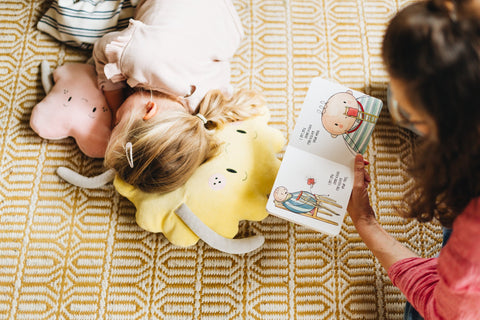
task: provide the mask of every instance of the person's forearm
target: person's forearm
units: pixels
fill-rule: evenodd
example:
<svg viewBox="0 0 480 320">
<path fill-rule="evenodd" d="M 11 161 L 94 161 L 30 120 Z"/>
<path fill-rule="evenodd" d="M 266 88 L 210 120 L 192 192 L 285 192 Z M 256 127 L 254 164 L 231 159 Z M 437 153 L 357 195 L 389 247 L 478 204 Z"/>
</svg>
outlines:
<svg viewBox="0 0 480 320">
<path fill-rule="evenodd" d="M 403 259 L 411 257 L 418 257 L 416 254 L 404 246 L 383 229 L 377 221 L 373 219 L 366 221 L 360 221 L 355 224 L 356 229 L 364 242 L 367 246 L 377 258 L 386 271 L 396 262 Z"/>
</svg>

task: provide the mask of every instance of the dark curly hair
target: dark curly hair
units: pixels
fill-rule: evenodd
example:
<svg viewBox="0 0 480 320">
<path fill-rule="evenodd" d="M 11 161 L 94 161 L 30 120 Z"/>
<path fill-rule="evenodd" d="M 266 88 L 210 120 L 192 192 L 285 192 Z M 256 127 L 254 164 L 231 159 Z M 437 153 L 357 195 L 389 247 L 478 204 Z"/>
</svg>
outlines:
<svg viewBox="0 0 480 320">
<path fill-rule="evenodd" d="M 409 209 L 403 214 L 423 222 L 431 221 L 435 217 L 442 225 L 450 227 L 457 216 L 461 214 L 472 198 L 480 196 L 480 27 L 480 19 L 468 6 L 474 1 L 464 1 L 456 0 L 453 8 L 449 8 L 445 1 L 423 1 L 412 4 L 400 11 L 389 24 L 383 42 L 382 53 L 387 70 L 391 77 L 401 80 L 406 86 L 410 101 L 417 108 L 431 117 L 435 124 L 434 134 L 422 140 L 408 172 L 415 178 L 414 186 L 405 194 Z"/>
</svg>

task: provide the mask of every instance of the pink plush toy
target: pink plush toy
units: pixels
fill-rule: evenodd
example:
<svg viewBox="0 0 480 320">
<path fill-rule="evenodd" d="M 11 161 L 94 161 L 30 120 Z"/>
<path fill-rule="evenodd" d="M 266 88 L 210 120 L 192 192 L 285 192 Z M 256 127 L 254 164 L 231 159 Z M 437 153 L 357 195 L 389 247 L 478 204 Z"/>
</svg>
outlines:
<svg viewBox="0 0 480 320">
<path fill-rule="evenodd" d="M 54 86 L 51 86 L 50 71 L 48 64 L 45 60 L 42 64 L 42 82 L 47 95 L 44 99 L 33 108 L 30 120 L 30 126 L 39 136 L 46 139 L 57 140 L 72 136 L 82 152 L 90 157 L 103 159 L 111 132 L 111 125 L 112 117 L 105 98 L 102 92 L 97 86 L 96 74 L 93 66 L 89 64 L 69 63 L 57 68 L 53 73 Z"/>
</svg>

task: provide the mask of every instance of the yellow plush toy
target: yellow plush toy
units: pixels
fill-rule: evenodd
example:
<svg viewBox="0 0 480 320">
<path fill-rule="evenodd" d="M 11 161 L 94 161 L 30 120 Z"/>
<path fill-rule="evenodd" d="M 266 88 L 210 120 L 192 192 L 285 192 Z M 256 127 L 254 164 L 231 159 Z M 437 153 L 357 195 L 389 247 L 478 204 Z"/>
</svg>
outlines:
<svg viewBox="0 0 480 320">
<path fill-rule="evenodd" d="M 199 235 L 193 232 L 175 212 L 183 203 L 209 228 L 224 238 L 233 238 L 238 232 L 238 224 L 240 220 L 249 220 L 258 221 L 264 219 L 268 214 L 265 209 L 268 195 L 274 182 L 280 162 L 275 155 L 282 149 L 284 142 L 284 137 L 279 131 L 267 125 L 268 117 L 268 112 L 263 116 L 259 116 L 245 121 L 232 123 L 227 125 L 217 133 L 218 139 L 224 142 L 218 155 L 199 167 L 185 185 L 174 191 L 166 194 L 147 193 L 135 188 L 116 177 L 114 185 L 118 192 L 130 200 L 137 207 L 136 218 L 138 225 L 148 231 L 155 232 L 162 232 L 171 243 L 181 246 L 189 246 L 195 244 L 199 239 Z"/>
<path fill-rule="evenodd" d="M 114 181 L 114 185 L 118 192 L 130 200 L 137 207 L 136 220 L 139 226 L 148 231 L 163 233 L 170 242 L 179 246 L 190 246 L 195 244 L 200 238 L 213 247 L 229 253 L 243 253 L 251 251 L 263 244 L 264 238 L 260 236 L 242 239 L 233 239 L 238 232 L 238 225 L 241 220 L 259 221 L 267 217 L 266 204 L 280 164 L 277 156 L 286 141 L 280 131 L 268 126 L 269 113 L 266 109 L 264 114 L 247 120 L 228 124 L 217 132 L 217 138 L 223 142 L 218 155 L 200 166 L 186 184 L 176 190 L 166 194 L 146 193 L 126 183 L 117 176 Z M 91 182 L 99 177 L 74 180 L 71 171 L 65 168 L 59 168 L 59 175 L 73 184 L 85 187 L 92 187 Z"/>
</svg>

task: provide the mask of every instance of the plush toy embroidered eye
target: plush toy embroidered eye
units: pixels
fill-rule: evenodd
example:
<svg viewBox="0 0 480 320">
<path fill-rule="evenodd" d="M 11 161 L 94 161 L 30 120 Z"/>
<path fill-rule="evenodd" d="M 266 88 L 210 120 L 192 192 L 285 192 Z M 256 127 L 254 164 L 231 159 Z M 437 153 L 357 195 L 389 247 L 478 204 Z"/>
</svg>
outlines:
<svg viewBox="0 0 480 320">
<path fill-rule="evenodd" d="M 56 140 L 73 137 L 82 152 L 89 157 L 103 158 L 111 132 L 111 125 L 112 117 L 105 98 L 102 92 L 97 86 L 96 74 L 93 66 L 88 64 L 70 63 L 57 68 L 53 73 L 53 88 L 50 79 L 50 69 L 47 62 L 42 62 L 42 80 L 47 96 L 33 108 L 29 126 L 42 138 Z"/>
</svg>

